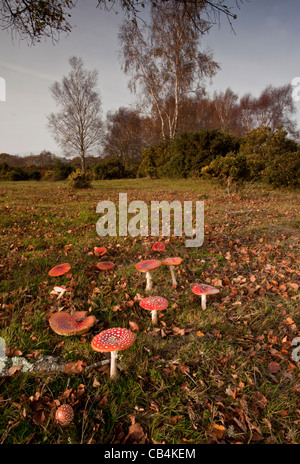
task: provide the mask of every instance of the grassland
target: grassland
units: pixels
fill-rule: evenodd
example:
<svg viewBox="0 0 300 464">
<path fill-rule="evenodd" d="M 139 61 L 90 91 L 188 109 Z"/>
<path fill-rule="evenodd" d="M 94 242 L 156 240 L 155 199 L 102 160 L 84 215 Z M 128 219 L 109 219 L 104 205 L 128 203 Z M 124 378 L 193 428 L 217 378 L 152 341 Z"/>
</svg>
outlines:
<svg viewBox="0 0 300 464">
<path fill-rule="evenodd" d="M 17 365 L 5 376 L 0 377 L 0 443 L 11 444 L 103 443 L 107 444 L 128 443 L 203 444 L 212 443 L 300 443 L 300 363 L 292 359 L 292 340 L 300 334 L 300 259 L 299 255 L 300 221 L 300 192 L 273 189 L 260 185 L 249 185 L 237 192 L 228 192 L 215 183 L 202 180 L 133 180 L 94 182 L 92 190 L 72 191 L 65 182 L 6 182 L 0 184 L 1 232 L 0 299 L 0 336 L 5 340 L 7 356 L 26 360 L 31 363 L 46 356 L 53 356 L 66 364 L 65 372 L 21 372 Z M 160 237 L 166 246 L 165 254 L 155 254 L 150 247 L 159 237 L 99 237 L 96 232 L 96 204 L 102 200 L 111 200 L 117 205 L 119 192 L 128 193 L 128 201 L 179 200 L 203 200 L 205 207 L 205 240 L 200 248 L 185 248 L 185 237 Z M 168 256 L 181 256 L 182 264 L 176 269 L 177 289 L 172 288 L 169 270 L 162 266 L 153 273 L 154 286 L 151 293 L 168 298 L 169 306 L 160 316 L 158 328 L 152 327 L 149 313 L 139 306 L 139 299 L 145 296 L 145 276 L 136 270 L 135 262 L 152 257 Z M 90 342 L 97 333 L 109 327 L 125 327 L 134 330 L 135 343 L 122 354 L 118 379 L 110 380 L 107 366 L 89 367 L 109 356 L 92 351 Z M 97 317 L 97 323 L 88 333 L 80 336 L 62 337 L 50 330 L 48 319 L 58 309 L 87 310 Z M 220 293 L 208 299 L 207 309 L 202 311 L 199 298 L 190 291 L 194 282 L 208 283 L 219 288 Z M 73 405 L 75 416 L 70 427 L 61 428 L 54 421 L 55 409 L 64 402 Z M 107 247 L 105 259 L 117 264 L 113 272 L 104 274 L 95 266 L 99 260 L 93 253 L 94 245 Z M 70 274 L 57 278 L 49 277 L 48 270 L 64 261 L 72 265 Z M 56 284 L 72 288 L 59 300 L 50 293 Z"/>
</svg>

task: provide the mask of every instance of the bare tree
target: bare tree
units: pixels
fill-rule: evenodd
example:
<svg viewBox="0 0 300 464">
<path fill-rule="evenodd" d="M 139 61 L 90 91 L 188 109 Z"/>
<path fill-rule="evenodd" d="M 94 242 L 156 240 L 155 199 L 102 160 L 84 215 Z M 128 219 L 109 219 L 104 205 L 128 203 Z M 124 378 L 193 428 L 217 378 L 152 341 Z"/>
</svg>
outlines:
<svg viewBox="0 0 300 464">
<path fill-rule="evenodd" d="M 273 130 L 281 127 L 287 131 L 291 135 L 295 137 L 299 137 L 296 127 L 296 122 L 291 118 L 296 112 L 296 108 L 292 96 L 292 87 L 290 83 L 279 87 L 274 87 L 270 85 L 264 89 L 260 95 L 256 100 L 253 110 L 254 114 L 254 123 L 255 127 L 260 127 L 269 126 Z"/>
<path fill-rule="evenodd" d="M 232 130 L 236 120 L 238 105 L 238 95 L 233 92 L 230 88 L 227 88 L 225 92 L 220 91 L 218 92 L 214 92 L 213 99 L 214 106 L 217 114 L 218 120 L 218 127 L 223 130 L 228 130 L 226 131 Z"/>
<path fill-rule="evenodd" d="M 138 111 L 130 108 L 120 107 L 116 112 L 107 112 L 106 130 L 105 141 L 103 145 L 103 151 L 105 156 L 114 157 L 119 157 L 124 164 L 134 163 L 139 161 L 142 150 L 147 144 L 146 140 L 148 133 L 147 129 L 150 122 L 149 119 L 141 116 Z"/>
<path fill-rule="evenodd" d="M 292 96 L 292 87 L 290 83 L 279 87 L 275 87 L 270 85 L 265 88 L 257 98 L 248 93 L 241 97 L 239 102 L 237 114 L 238 114 L 241 126 L 243 128 L 242 135 L 256 128 L 270 127 L 273 131 L 278 128 L 282 128 L 288 132 L 291 137 L 299 138 L 299 132 L 297 128 L 297 124 L 293 117 L 296 112 L 296 108 Z"/>
<path fill-rule="evenodd" d="M 85 70 L 83 66 L 83 62 L 80 58 L 72 57 L 69 61 L 71 66 L 71 70 L 68 76 L 63 78 L 61 83 L 55 82 L 50 89 L 54 98 L 61 110 L 57 113 L 51 113 L 48 119 L 48 126 L 58 144 L 62 147 L 65 152 L 66 156 L 76 155 L 80 155 L 82 171 L 85 171 L 85 157 L 92 149 L 96 150 L 100 148 L 103 134 L 103 124 L 101 116 L 101 102 L 100 97 L 96 89 L 98 75 L 96 70 L 92 71 Z"/>
<path fill-rule="evenodd" d="M 17 33 L 23 38 L 27 39 L 33 44 L 40 41 L 44 37 L 50 37 L 56 41 L 60 32 L 70 33 L 72 26 L 70 22 L 72 8 L 76 6 L 77 0 L 0 0 L 0 28 L 10 30 Z M 205 31 L 220 20 L 221 15 L 226 17 L 232 27 L 232 20 L 236 18 L 236 14 L 231 7 L 227 6 L 228 2 L 223 0 L 212 1 L 206 0 L 176 0 L 176 3 L 188 13 L 190 20 L 201 32 Z M 174 0 L 145 0 L 141 2 L 140 0 L 95 0 L 95 5 L 103 9 L 108 10 L 114 9 L 117 11 L 121 8 L 130 20 L 136 23 L 139 18 L 140 9 L 148 5 L 151 5 L 159 9 L 161 5 Z M 239 7 L 243 0 L 234 0 L 235 7 Z"/>
<path fill-rule="evenodd" d="M 151 109 L 159 118 L 161 126 L 161 134 L 163 139 L 175 137 L 177 130 L 179 114 L 182 105 L 189 94 L 203 92 L 203 84 L 206 77 L 211 78 L 219 67 L 212 57 L 211 52 L 203 52 L 199 51 L 200 31 L 191 22 L 186 7 L 174 0 L 167 2 L 158 8 L 152 7 L 150 24 L 137 29 L 133 23 L 127 20 L 121 25 L 119 36 L 121 51 L 122 66 L 125 73 L 131 75 L 129 86 L 130 90 L 136 93 L 139 91 L 140 100 L 146 108 Z"/>
</svg>

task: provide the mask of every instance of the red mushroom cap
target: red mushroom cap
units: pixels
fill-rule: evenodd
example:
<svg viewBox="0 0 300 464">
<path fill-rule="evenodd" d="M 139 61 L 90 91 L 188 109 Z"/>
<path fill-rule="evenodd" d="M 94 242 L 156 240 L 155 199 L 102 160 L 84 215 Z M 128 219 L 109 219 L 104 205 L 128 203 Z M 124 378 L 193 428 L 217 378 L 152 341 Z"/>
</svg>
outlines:
<svg viewBox="0 0 300 464">
<path fill-rule="evenodd" d="M 163 310 L 167 308 L 169 304 L 168 300 L 160 296 L 150 296 L 141 300 L 139 303 L 141 307 L 147 310 Z"/>
<path fill-rule="evenodd" d="M 62 275 L 66 273 L 71 269 L 71 265 L 68 263 L 65 263 L 58 265 L 54 267 L 50 270 L 48 274 L 51 276 L 58 276 Z"/>
<path fill-rule="evenodd" d="M 51 329 L 56 333 L 60 335 L 68 336 L 75 335 L 80 335 L 87 332 L 91 327 L 95 324 L 96 320 L 95 316 L 91 315 L 87 316 L 85 311 L 80 311 L 76 312 L 71 316 L 68 312 L 64 311 L 60 311 L 55 313 L 50 317 L 49 322 Z"/>
<path fill-rule="evenodd" d="M 183 260 L 179 257 L 175 257 L 173 258 L 167 258 L 163 261 L 160 263 L 163 265 L 169 265 L 167 266 L 173 265 L 175 266 L 180 264 L 182 261 Z"/>
<path fill-rule="evenodd" d="M 157 268 L 161 265 L 161 261 L 154 259 L 152 260 L 145 260 L 140 262 L 135 265 L 137 270 L 141 271 L 142 272 L 148 272 Z"/>
<path fill-rule="evenodd" d="M 105 261 L 97 263 L 97 265 L 98 269 L 103 270 L 110 270 L 114 269 L 115 265 L 114 263 L 110 262 L 103 262 Z"/>
<path fill-rule="evenodd" d="M 195 284 L 192 288 L 193 293 L 197 294 L 195 295 L 208 294 L 214 294 L 219 293 L 219 290 L 209 285 L 205 284 Z"/>
<path fill-rule="evenodd" d="M 104 247 L 94 247 L 94 253 L 96 256 L 100 256 L 104 255 L 107 251 L 108 250 Z"/>
<path fill-rule="evenodd" d="M 57 409 L 55 416 L 55 419 L 59 425 L 64 426 L 68 426 L 73 419 L 74 415 L 73 409 L 70 405 L 66 404 L 62 405 Z"/>
<path fill-rule="evenodd" d="M 109 352 L 117 350 L 124 350 L 131 346 L 134 341 L 134 336 L 132 332 L 128 329 L 124 328 L 112 328 L 103 331 L 94 337 L 91 343 L 91 347 L 96 351 L 101 352 Z"/>
<path fill-rule="evenodd" d="M 164 244 L 160 242 L 157 242 L 153 244 L 152 249 L 155 251 L 161 251 L 165 250 L 165 246 Z"/>
</svg>

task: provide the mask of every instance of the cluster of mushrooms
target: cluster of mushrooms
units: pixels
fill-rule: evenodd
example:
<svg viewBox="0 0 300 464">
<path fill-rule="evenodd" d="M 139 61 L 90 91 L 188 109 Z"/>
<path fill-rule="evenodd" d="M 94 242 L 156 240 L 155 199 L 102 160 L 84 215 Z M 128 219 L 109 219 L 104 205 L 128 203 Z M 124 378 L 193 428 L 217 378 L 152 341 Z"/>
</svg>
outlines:
<svg viewBox="0 0 300 464">
<path fill-rule="evenodd" d="M 108 329 L 101 332 L 92 339 L 91 348 L 97 352 L 111 352 L 110 365 L 110 377 L 115 378 L 117 374 L 117 362 L 118 352 L 128 348 L 134 343 L 134 335 L 129 329 L 117 327 Z M 90 314 L 87 315 L 87 311 L 59 311 L 52 314 L 49 320 L 49 324 L 52 330 L 56 333 L 63 336 L 80 335 L 89 331 L 96 321 L 96 317 Z M 179 257 L 161 259 L 150 259 L 139 262 L 135 266 L 138 271 L 145 273 L 146 277 L 146 291 L 151 291 L 153 286 L 151 272 L 163 265 L 168 266 L 171 273 L 172 283 L 172 287 L 176 288 L 177 284 L 174 267 L 180 265 L 183 260 Z M 165 310 L 169 304 L 168 300 L 161 296 L 149 296 L 142 299 L 139 303 L 142 308 L 151 311 L 151 321 L 154 326 L 158 326 L 158 311 Z M 207 284 L 194 284 L 192 287 L 192 292 L 197 295 L 201 296 L 201 305 L 202 309 L 206 309 L 206 295 L 219 293 L 219 290 Z M 58 424 L 62 426 L 68 425 L 73 419 L 73 409 L 69 404 L 64 404 L 57 409 L 55 418 Z M 60 276 L 70 271 L 71 267 L 70 263 L 63 263 L 51 269 L 48 274 L 53 277 Z M 115 264 L 109 261 L 102 261 L 97 263 L 98 270 L 114 270 Z M 51 294 L 56 294 L 58 300 L 69 288 L 55 286 Z M 160 242 L 155 242 L 152 248 L 153 251 L 162 252 L 165 250 L 165 245 Z M 103 256 L 107 250 L 103 247 L 94 247 L 94 253 L 96 257 Z"/>
</svg>

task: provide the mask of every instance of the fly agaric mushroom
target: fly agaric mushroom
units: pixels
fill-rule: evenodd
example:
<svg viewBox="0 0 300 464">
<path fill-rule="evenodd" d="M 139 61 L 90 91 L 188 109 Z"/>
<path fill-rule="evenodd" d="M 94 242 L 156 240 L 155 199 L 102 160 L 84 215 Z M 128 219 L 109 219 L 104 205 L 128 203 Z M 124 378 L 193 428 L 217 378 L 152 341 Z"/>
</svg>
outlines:
<svg viewBox="0 0 300 464">
<path fill-rule="evenodd" d="M 219 290 L 209 285 L 205 284 L 195 284 L 192 288 L 193 293 L 201 296 L 201 305 L 202 309 L 206 309 L 206 295 L 219 293 Z"/>
<path fill-rule="evenodd" d="M 140 306 L 145 309 L 151 311 L 152 323 L 152 324 L 156 326 L 158 324 L 158 320 L 157 311 L 163 310 L 167 308 L 169 304 L 168 300 L 160 296 L 150 296 L 143 299 L 139 302 Z"/>
<path fill-rule="evenodd" d="M 107 252 L 107 249 L 104 247 L 94 247 L 94 253 L 97 257 L 102 256 Z"/>
<path fill-rule="evenodd" d="M 152 288 L 152 281 L 150 272 L 153 270 L 157 269 L 161 264 L 162 263 L 158 260 L 152 259 L 154 260 L 145 260 L 140 262 L 135 265 L 137 270 L 141 271 L 146 273 L 146 291 L 150 291 Z"/>
<path fill-rule="evenodd" d="M 97 265 L 98 269 L 103 270 L 113 270 L 115 266 L 115 264 L 111 262 L 107 261 L 107 262 L 104 261 L 102 262 L 97 263 Z"/>
<path fill-rule="evenodd" d="M 62 426 L 66 426 L 70 424 L 73 419 L 74 415 L 73 409 L 70 405 L 66 404 L 62 404 L 57 410 L 55 415 L 55 419 L 58 424 Z"/>
<path fill-rule="evenodd" d="M 155 242 L 152 247 L 152 250 L 155 251 L 164 251 L 165 249 L 165 245 L 163 243 L 159 242 Z"/>
<path fill-rule="evenodd" d="M 85 333 L 95 324 L 96 320 L 95 316 L 91 315 L 86 316 L 87 311 L 76 311 L 71 315 L 65 311 L 55 312 L 49 319 L 49 324 L 52 330 L 56 333 L 60 335 L 68 336 L 75 335 L 80 335 Z"/>
<path fill-rule="evenodd" d="M 171 274 L 172 280 L 172 284 L 173 288 L 175 288 L 177 287 L 177 283 L 173 266 L 175 266 L 179 265 L 182 261 L 182 259 L 178 257 L 174 257 L 176 258 L 167 258 L 163 261 L 161 263 L 162 265 L 166 265 L 169 267 Z"/>
<path fill-rule="evenodd" d="M 60 276 L 66 273 L 71 269 L 71 265 L 68 263 L 65 263 L 58 265 L 52 268 L 48 273 L 51 276 Z"/>
<path fill-rule="evenodd" d="M 94 337 L 91 343 L 91 348 L 98 352 L 111 352 L 110 371 L 110 377 L 113 378 L 117 375 L 117 365 L 116 361 L 117 359 L 118 351 L 127 349 L 131 346 L 134 341 L 134 336 L 132 332 L 128 329 L 124 328 L 113 328 L 102 331 Z"/>
</svg>

